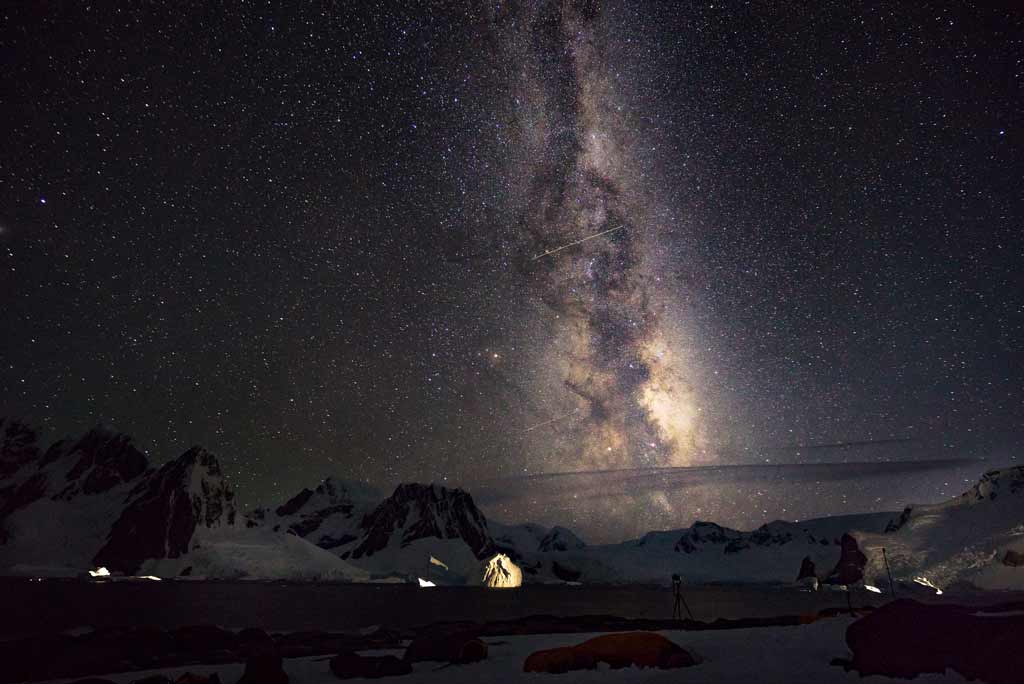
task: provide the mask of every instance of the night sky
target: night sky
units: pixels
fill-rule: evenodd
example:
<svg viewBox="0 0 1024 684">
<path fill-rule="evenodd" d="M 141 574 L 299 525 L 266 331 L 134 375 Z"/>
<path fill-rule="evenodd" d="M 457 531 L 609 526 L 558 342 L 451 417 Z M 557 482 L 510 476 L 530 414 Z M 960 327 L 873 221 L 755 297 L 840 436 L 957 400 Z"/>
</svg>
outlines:
<svg viewBox="0 0 1024 684">
<path fill-rule="evenodd" d="M 958 494 L 986 468 L 1018 462 L 1024 441 L 1024 12 L 944 7 L 940 4 L 548 2 L 514 3 L 270 3 L 8 3 L 0 15 L 0 414 L 25 418 L 52 440 L 99 424 L 130 433 L 158 464 L 198 442 L 218 454 L 245 504 L 279 502 L 328 475 L 366 480 L 383 488 L 411 479 L 466 486 L 498 519 L 568 524 L 595 541 L 707 519 L 748 528 L 775 519 L 895 508 Z M 729 465 L 723 468 L 683 482 L 672 467 Z M 631 478 L 542 475 L 610 470 L 632 472 Z M 973 458 L 944 467 L 913 462 L 945 458 Z"/>
</svg>

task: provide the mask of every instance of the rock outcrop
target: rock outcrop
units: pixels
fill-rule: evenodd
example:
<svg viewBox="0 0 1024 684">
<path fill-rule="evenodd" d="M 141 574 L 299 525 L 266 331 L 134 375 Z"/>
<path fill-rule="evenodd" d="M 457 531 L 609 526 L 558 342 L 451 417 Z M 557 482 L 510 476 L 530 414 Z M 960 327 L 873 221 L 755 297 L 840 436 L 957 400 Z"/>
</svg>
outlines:
<svg viewBox="0 0 1024 684">
<path fill-rule="evenodd" d="M 148 474 L 132 489 L 127 498 L 127 505 L 113 526 L 107 541 L 94 558 L 94 564 L 133 574 L 145 560 L 153 558 L 176 558 L 189 551 L 189 544 L 197 527 L 211 528 L 234 524 L 236 515 L 233 492 L 224 478 L 216 458 L 201 447 L 194 447 L 177 459 Z"/>
<path fill-rule="evenodd" d="M 460 489 L 449 489 L 438 485 L 404 484 L 397 487 L 393 494 L 365 516 L 359 527 L 361 534 L 361 541 L 352 551 L 341 557 L 357 559 L 369 556 L 389 546 L 395 536 L 398 545 L 403 548 L 420 539 L 432 538 L 445 539 L 461 539 L 478 559 L 484 559 L 494 552 L 494 543 L 489 534 L 486 520 L 468 493 Z"/>
</svg>

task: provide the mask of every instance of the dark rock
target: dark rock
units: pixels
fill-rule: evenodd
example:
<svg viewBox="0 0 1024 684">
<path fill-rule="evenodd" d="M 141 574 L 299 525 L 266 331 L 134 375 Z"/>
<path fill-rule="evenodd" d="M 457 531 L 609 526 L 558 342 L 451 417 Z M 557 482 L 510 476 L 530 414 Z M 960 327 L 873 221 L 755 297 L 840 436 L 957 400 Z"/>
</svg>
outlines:
<svg viewBox="0 0 1024 684">
<path fill-rule="evenodd" d="M 1003 564 L 1010 567 L 1024 567 L 1024 553 L 1019 552 L 1012 550 L 1007 550 L 1002 560 Z"/>
<path fill-rule="evenodd" d="M 362 541 L 351 553 L 352 559 L 370 556 L 387 546 L 395 532 L 402 528 L 401 546 L 407 546 L 416 540 L 425 538 L 462 539 L 479 560 L 493 555 L 494 543 L 489 534 L 486 520 L 475 504 L 470 494 L 460 489 L 450 489 L 436 485 L 402 484 L 397 487 L 394 493 L 363 518 L 360 527 L 364 532 Z"/>
<path fill-rule="evenodd" d="M 58 678 L 64 676 L 83 675 L 83 671 L 72 671 L 65 675 L 61 668 L 66 660 L 64 654 L 74 647 L 76 638 L 61 634 L 53 634 L 0 641 L 0 682 L 15 682 Z"/>
<path fill-rule="evenodd" d="M 482 661 L 486 659 L 488 655 L 488 647 L 486 643 L 477 637 L 476 639 L 471 639 L 462 644 L 456 656 L 451 662 L 457 664 L 465 664 Z"/>
<path fill-rule="evenodd" d="M 924 673 L 943 673 L 948 667 L 969 679 L 980 679 L 991 684 L 1008 684 L 1021 681 L 1020 674 L 1024 669 L 1024 650 L 1019 647 L 1020 634 L 1024 633 L 1024 615 L 1006 614 L 976 615 L 977 608 L 949 605 L 929 605 L 906 599 L 899 599 L 881 607 L 850 625 L 846 633 L 846 641 L 854 655 L 850 666 L 864 676 L 877 674 L 891 677 L 912 678 Z"/>
<path fill-rule="evenodd" d="M 691 540 L 696 543 L 710 543 L 717 544 L 726 543 L 740 534 L 733 530 L 725 528 L 715 523 L 700 521 L 695 521 L 691 528 L 690 535 Z"/>
<path fill-rule="evenodd" d="M 186 566 L 179 574 L 179 576 L 191 576 L 191 575 L 193 571 L 193 567 L 191 566 Z"/>
<path fill-rule="evenodd" d="M 735 539 L 729 541 L 724 548 L 723 552 L 727 554 L 735 553 L 749 548 L 749 544 L 745 541 L 741 539 Z"/>
<path fill-rule="evenodd" d="M 178 458 L 152 472 L 133 488 L 127 499 L 129 503 L 113 526 L 107 542 L 94 557 L 94 564 L 134 574 L 145 559 L 152 558 L 176 558 L 187 552 L 196 526 L 212 527 L 221 524 L 233 524 L 235 516 L 234 496 L 214 456 L 200 447 L 194 447 Z M 196 492 L 194 473 L 197 469 L 201 471 Z"/>
<path fill-rule="evenodd" d="M 748 535 L 748 539 L 751 544 L 762 546 L 784 545 L 792 541 L 793 537 L 792 532 L 772 532 L 772 529 L 767 525 L 763 525 Z"/>
<path fill-rule="evenodd" d="M 301 509 L 309 500 L 313 495 L 313 491 L 305 487 L 304 489 L 287 502 L 276 509 L 276 514 L 281 517 L 293 515 Z"/>
<path fill-rule="evenodd" d="M 67 474 L 68 485 L 54 498 L 69 500 L 79 494 L 93 494 L 106 491 L 117 485 L 133 480 L 143 474 L 149 468 L 146 456 L 134 446 L 130 436 L 111 432 L 102 428 L 95 428 L 84 435 L 71 449 L 71 457 L 77 457 L 77 461 Z"/>
<path fill-rule="evenodd" d="M 899 530 L 909 519 L 912 512 L 912 507 L 906 507 L 897 520 L 889 520 L 884 530 L 885 533 L 891 533 Z"/>
<path fill-rule="evenodd" d="M 809 556 L 805 556 L 802 561 L 797 580 L 799 582 L 807 578 L 816 578 L 816 570 L 815 565 Z"/>
<path fill-rule="evenodd" d="M 329 550 L 356 541 L 357 537 L 353 535 L 346 534 L 336 538 L 326 535 L 322 536 L 317 542 L 317 546 Z"/>
<path fill-rule="evenodd" d="M 216 672 L 209 675 L 203 675 L 186 672 L 181 675 L 175 680 L 175 684 L 221 684 L 219 676 Z"/>
<path fill-rule="evenodd" d="M 110 680 L 102 678 L 94 677 L 89 677 L 77 680 L 76 680 L 70 684 L 116 684 Z"/>
<path fill-rule="evenodd" d="M 338 654 L 329 661 L 330 670 L 337 677 L 342 679 L 359 678 L 367 678 L 371 679 L 409 674 L 412 670 L 411 663 L 391 655 L 383 656 L 362 656 L 352 652 L 344 652 Z"/>
<path fill-rule="evenodd" d="M 480 628 L 476 626 L 468 627 L 459 623 L 430 630 L 413 638 L 406 650 L 403 658 L 409 662 L 432 661 L 455 663 L 473 662 L 487 657 L 487 645 L 479 639 Z"/>
<path fill-rule="evenodd" d="M 26 464 L 38 461 L 40 454 L 38 443 L 38 435 L 31 427 L 17 420 L 5 420 L 0 417 L 0 424 L 3 428 L 0 438 L 0 478 L 8 477 Z"/>
<path fill-rule="evenodd" d="M 692 553 L 696 551 L 696 547 L 685 535 L 677 541 L 673 549 L 677 552 Z"/>
<path fill-rule="evenodd" d="M 576 670 L 593 669 L 600 663 L 605 663 L 614 669 L 633 666 L 645 668 L 673 669 L 695 665 L 698 661 L 694 656 L 673 642 L 658 634 L 651 632 L 631 632 L 631 633 L 603 635 L 574 646 L 538 651 L 527 657 L 523 668 L 525 672 L 563 673 Z"/>
<path fill-rule="evenodd" d="M 847 585 L 855 584 L 863 579 L 863 574 L 867 559 L 865 555 L 861 552 L 854 537 L 844 532 L 840 542 L 841 549 L 839 561 L 825 581 L 830 584 Z"/>
<path fill-rule="evenodd" d="M 178 650 L 191 654 L 203 654 L 218 651 L 233 651 L 237 649 L 239 644 L 239 637 L 233 632 L 210 625 L 196 625 L 177 628 L 171 632 Z"/>
<path fill-rule="evenodd" d="M 268 638 L 260 644 L 250 643 L 249 647 L 250 653 L 247 658 L 244 673 L 237 684 L 288 684 L 289 679 L 282 666 L 282 658 L 272 640 Z"/>
</svg>

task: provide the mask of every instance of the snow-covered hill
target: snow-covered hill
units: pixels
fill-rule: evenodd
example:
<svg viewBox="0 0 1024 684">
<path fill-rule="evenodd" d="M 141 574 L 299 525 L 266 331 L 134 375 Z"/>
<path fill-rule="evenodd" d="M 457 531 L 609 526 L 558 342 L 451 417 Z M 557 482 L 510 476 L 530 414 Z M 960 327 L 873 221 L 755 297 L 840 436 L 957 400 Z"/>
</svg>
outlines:
<svg viewBox="0 0 1024 684">
<path fill-rule="evenodd" d="M 229 579 L 269 579 L 299 581 L 328 581 L 363 582 L 369 579 L 368 573 L 343 561 L 335 555 L 312 544 L 294 534 L 273 532 L 273 530 L 226 526 L 217 528 L 204 528 L 197 532 L 187 552 L 174 558 L 151 559 L 144 562 L 139 569 L 139 574 L 163 577 L 177 577 Z"/>
<path fill-rule="evenodd" d="M 858 533 L 854 535 L 867 558 L 865 575 L 874 581 L 881 583 L 886 576 L 885 556 L 894 577 L 907 582 L 920 577 L 939 587 L 949 587 L 958 583 L 966 583 L 982 589 L 1024 589 L 1024 567 L 1014 564 L 1018 554 L 1024 554 L 1024 465 L 985 473 L 972 488 L 960 496 L 939 504 L 910 506 L 895 518 L 884 533 Z"/>
</svg>

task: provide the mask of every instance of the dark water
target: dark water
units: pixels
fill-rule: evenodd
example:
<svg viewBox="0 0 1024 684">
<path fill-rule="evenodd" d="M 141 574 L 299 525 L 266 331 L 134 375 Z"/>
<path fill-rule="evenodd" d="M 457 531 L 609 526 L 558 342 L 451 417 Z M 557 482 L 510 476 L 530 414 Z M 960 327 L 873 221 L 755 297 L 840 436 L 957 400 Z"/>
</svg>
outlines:
<svg viewBox="0 0 1024 684">
<path fill-rule="evenodd" d="M 354 585 L 241 582 L 113 582 L 0 580 L 0 637 L 89 626 L 97 627 L 154 625 L 166 628 L 194 624 L 217 624 L 229 628 L 260 627 L 269 631 L 325 630 L 342 631 L 377 625 L 402 629 L 444 620 L 490 621 L 536 614 L 572 615 L 609 614 L 625 617 L 671 618 L 672 598 L 670 589 L 647 587 L 532 586 L 509 590 L 460 587 L 419 588 L 411 585 Z M 793 589 L 740 586 L 688 586 L 683 595 L 697 620 L 803 614 L 845 604 L 845 594 L 832 592 L 809 593 Z M 855 603 L 883 602 L 887 598 L 861 592 Z M 979 602 L 996 602 L 995 596 Z"/>
</svg>

